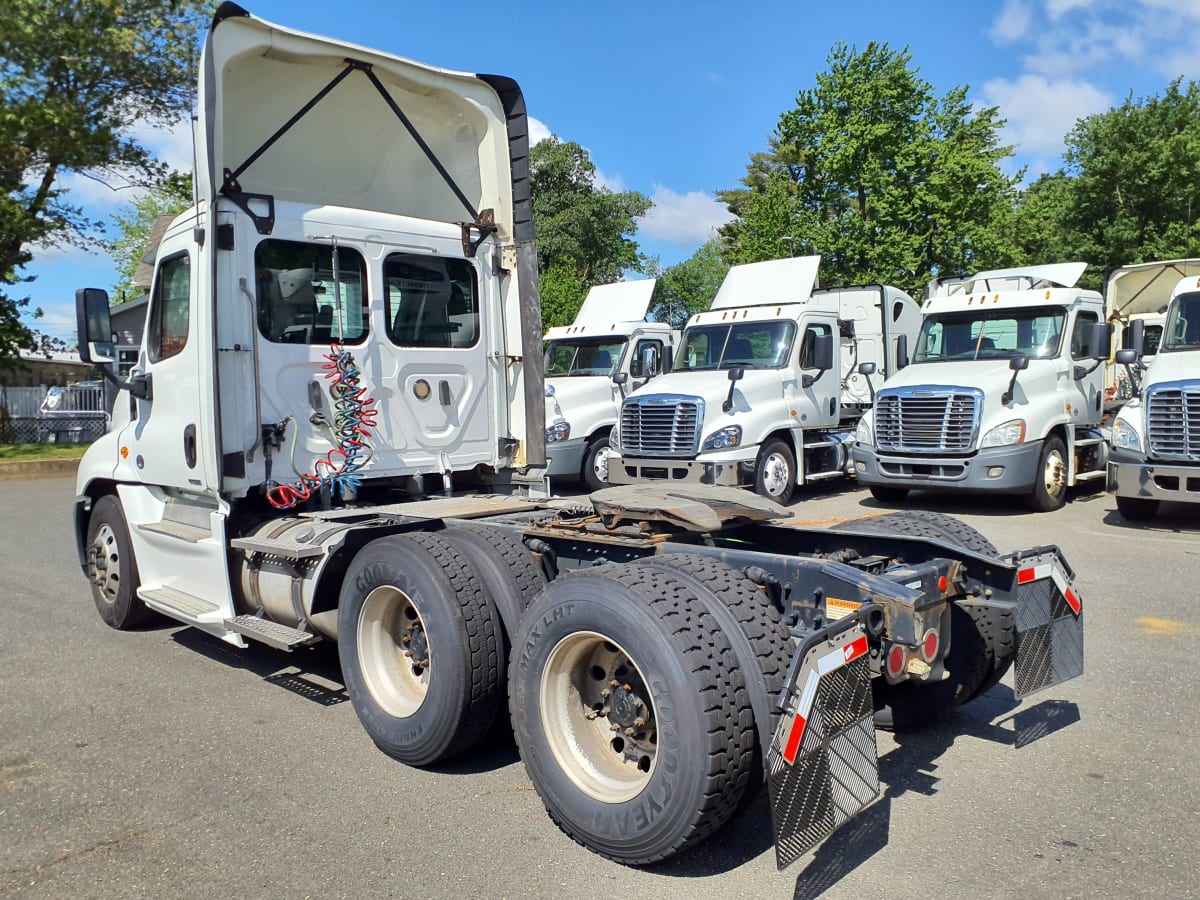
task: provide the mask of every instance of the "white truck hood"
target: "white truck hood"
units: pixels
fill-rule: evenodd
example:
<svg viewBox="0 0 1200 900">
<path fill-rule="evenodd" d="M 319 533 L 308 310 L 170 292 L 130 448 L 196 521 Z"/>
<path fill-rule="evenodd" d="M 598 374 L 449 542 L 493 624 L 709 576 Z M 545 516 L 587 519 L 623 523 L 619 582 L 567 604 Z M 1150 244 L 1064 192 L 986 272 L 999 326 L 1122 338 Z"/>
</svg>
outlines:
<svg viewBox="0 0 1200 900">
<path fill-rule="evenodd" d="M 715 370 L 692 370 L 673 372 L 658 376 L 630 395 L 630 399 L 656 395 L 692 396 L 701 398 L 705 403 L 705 433 L 718 418 L 728 417 L 722 410 L 722 404 L 729 395 L 728 369 Z M 743 378 L 736 383 L 735 394 L 740 393 L 762 396 L 768 393 L 772 386 L 778 387 L 780 383 L 780 371 L 775 369 L 746 369 Z M 736 423 L 737 417 L 736 411 L 729 418 Z"/>
<path fill-rule="evenodd" d="M 579 413 L 586 408 L 602 405 L 613 407 L 613 394 L 615 387 L 610 376 L 579 376 L 547 379 L 546 383 L 554 388 L 554 395 L 546 398 L 547 423 L 561 418 L 577 426 Z"/>
<path fill-rule="evenodd" d="M 1173 352 L 1159 353 L 1154 357 L 1142 379 L 1143 388 L 1155 384 L 1187 380 L 1200 381 L 1200 351 L 1177 351 Z"/>
<path fill-rule="evenodd" d="M 995 385 L 1007 386 L 1012 374 L 1008 359 L 951 361 L 911 364 L 888 379 L 883 388 L 932 386 L 937 385 L 965 387 L 975 387 L 987 392 Z M 1030 367 L 1045 361 L 1030 359 Z"/>
<path fill-rule="evenodd" d="M 512 240 L 513 210 L 506 111 L 498 89 L 520 94 L 510 80 L 444 70 L 340 42 L 289 30 L 253 17 L 231 2 L 219 8 L 203 52 L 200 81 L 197 161 L 198 196 L 210 201 L 222 193 L 263 194 L 274 198 L 406 215 L 441 222 L 475 221 L 474 213 L 491 208 L 502 239 Z M 411 128 L 400 120 L 393 108 L 401 110 Z"/>
</svg>

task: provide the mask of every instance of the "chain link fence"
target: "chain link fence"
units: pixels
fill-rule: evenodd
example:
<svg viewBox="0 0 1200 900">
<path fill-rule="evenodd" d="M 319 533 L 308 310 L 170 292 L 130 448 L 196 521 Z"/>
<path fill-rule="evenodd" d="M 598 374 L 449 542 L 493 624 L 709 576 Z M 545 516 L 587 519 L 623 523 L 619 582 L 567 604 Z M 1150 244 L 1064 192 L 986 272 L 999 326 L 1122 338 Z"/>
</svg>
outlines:
<svg viewBox="0 0 1200 900">
<path fill-rule="evenodd" d="M 25 443 L 84 443 L 93 441 L 106 432 L 109 424 L 103 382 L 86 382 L 66 387 L 0 387 L 0 444 Z"/>
</svg>

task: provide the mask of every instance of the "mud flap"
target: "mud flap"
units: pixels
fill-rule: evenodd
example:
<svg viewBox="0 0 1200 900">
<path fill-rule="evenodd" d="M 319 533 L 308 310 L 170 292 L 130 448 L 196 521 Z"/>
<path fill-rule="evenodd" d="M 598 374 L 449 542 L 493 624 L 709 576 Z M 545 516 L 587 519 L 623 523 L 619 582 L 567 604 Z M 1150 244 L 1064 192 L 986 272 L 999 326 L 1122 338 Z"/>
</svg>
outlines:
<svg viewBox="0 0 1200 900">
<path fill-rule="evenodd" d="M 819 843 L 872 802 L 879 794 L 878 764 L 873 719 L 870 660 L 867 639 L 862 623 L 867 607 L 809 636 L 794 653 L 788 679 L 779 701 L 784 712 L 768 753 L 769 788 L 778 868 L 783 869 Z"/>
<path fill-rule="evenodd" d="M 1017 579 L 1015 694 L 1019 699 L 1083 674 L 1083 622 L 1081 597 L 1071 584 L 1072 576 L 1055 550 L 1034 558 L 1021 559 Z"/>
</svg>

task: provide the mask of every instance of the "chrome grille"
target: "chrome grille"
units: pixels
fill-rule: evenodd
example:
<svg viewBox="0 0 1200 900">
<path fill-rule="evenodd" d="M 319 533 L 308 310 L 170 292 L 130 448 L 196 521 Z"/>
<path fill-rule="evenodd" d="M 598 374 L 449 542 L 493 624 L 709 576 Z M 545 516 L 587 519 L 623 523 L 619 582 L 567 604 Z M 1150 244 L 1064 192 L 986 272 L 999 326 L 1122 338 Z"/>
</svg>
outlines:
<svg viewBox="0 0 1200 900">
<path fill-rule="evenodd" d="M 881 391 L 876 401 L 875 436 L 877 449 L 901 452 L 965 452 L 971 449 L 975 439 L 982 402 L 982 393 L 976 389 L 954 388 L 934 388 L 916 390 L 900 389 Z"/>
<path fill-rule="evenodd" d="M 703 402 L 700 398 L 657 395 L 626 400 L 622 405 L 620 427 L 620 446 L 622 454 L 632 456 L 667 457 L 692 457 L 699 449 L 699 432 L 703 419 Z"/>
<path fill-rule="evenodd" d="M 1195 459 L 1200 456 L 1200 382 L 1177 382 L 1151 388 L 1147 395 L 1148 446 L 1150 454 L 1158 458 Z"/>
</svg>

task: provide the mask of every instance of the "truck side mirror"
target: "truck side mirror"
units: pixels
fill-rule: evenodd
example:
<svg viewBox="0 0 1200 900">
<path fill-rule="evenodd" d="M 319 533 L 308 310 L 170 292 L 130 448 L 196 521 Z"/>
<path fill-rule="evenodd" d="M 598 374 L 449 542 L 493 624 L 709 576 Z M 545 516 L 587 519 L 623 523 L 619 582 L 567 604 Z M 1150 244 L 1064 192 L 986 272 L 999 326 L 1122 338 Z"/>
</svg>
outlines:
<svg viewBox="0 0 1200 900">
<path fill-rule="evenodd" d="M 744 367 L 733 367 L 728 370 L 728 381 L 734 382 L 740 380 L 744 377 Z"/>
<path fill-rule="evenodd" d="M 657 346 L 653 344 L 649 344 L 643 348 L 641 358 L 641 376 L 648 379 L 654 377 L 658 374 L 659 368 L 658 350 Z"/>
<path fill-rule="evenodd" d="M 99 364 L 110 364 L 113 360 L 113 348 L 109 298 L 106 290 L 93 288 L 76 290 L 76 315 L 80 357 L 83 362 Z"/>
<path fill-rule="evenodd" d="M 896 365 L 897 371 L 906 367 L 909 363 L 907 334 L 901 334 L 897 337 L 896 352 Z"/>
<path fill-rule="evenodd" d="M 1027 369 L 1029 364 L 1029 358 L 1023 355 L 1019 355 L 1011 358 L 1009 364 L 1010 371 L 1018 372 Z"/>
<path fill-rule="evenodd" d="M 736 382 L 744 377 L 744 367 L 731 367 L 728 372 L 728 378 L 730 383 L 728 394 L 722 405 L 722 412 L 729 413 L 733 408 L 733 398 Z"/>
<path fill-rule="evenodd" d="M 1138 361 L 1140 354 L 1136 349 L 1128 348 L 1124 348 L 1117 351 L 1115 355 L 1115 363 L 1122 365 L 1132 365 Z"/>
<path fill-rule="evenodd" d="M 866 376 L 874 375 L 877 370 L 876 364 L 873 362 L 863 362 L 858 365 L 857 370 L 859 374 Z"/>
<path fill-rule="evenodd" d="M 1009 405 L 1012 401 L 1014 397 L 1015 386 L 1019 372 L 1027 369 L 1029 364 L 1028 357 L 1021 355 L 1010 358 L 1009 367 L 1013 374 L 1007 389 L 1001 397 L 1001 404 L 1005 406 Z"/>
<path fill-rule="evenodd" d="M 628 381 L 629 377 L 628 373 L 622 372 L 618 372 L 613 375 L 612 378 L 613 383 L 619 386 L 625 385 Z"/>
<path fill-rule="evenodd" d="M 1130 327 L 1127 331 L 1127 347 L 1136 351 L 1140 357 L 1144 353 L 1145 325 L 1143 320 L 1139 319 L 1135 319 L 1130 323 Z"/>
<path fill-rule="evenodd" d="M 831 334 L 819 334 L 815 336 L 813 351 L 813 367 L 823 372 L 833 368 L 834 349 L 833 338 Z"/>
<path fill-rule="evenodd" d="M 1093 323 L 1091 327 L 1090 344 L 1092 349 L 1091 358 L 1098 360 L 1106 360 L 1109 355 L 1111 346 L 1113 329 L 1112 325 L 1108 323 Z"/>
</svg>

